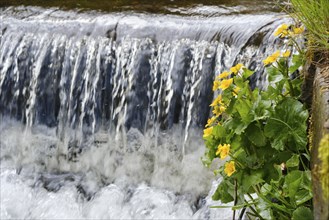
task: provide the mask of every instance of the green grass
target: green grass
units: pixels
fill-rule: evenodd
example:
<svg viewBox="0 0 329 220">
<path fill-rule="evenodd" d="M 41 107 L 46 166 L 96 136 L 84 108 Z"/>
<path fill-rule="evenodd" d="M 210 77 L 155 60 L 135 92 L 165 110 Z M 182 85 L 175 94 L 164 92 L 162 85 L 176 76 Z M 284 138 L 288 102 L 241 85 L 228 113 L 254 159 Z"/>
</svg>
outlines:
<svg viewBox="0 0 329 220">
<path fill-rule="evenodd" d="M 329 60 L 329 0 L 291 0 L 293 11 L 293 16 L 302 22 L 305 26 L 307 30 L 307 38 L 309 43 L 308 46 L 308 50 L 313 54 L 317 53 L 321 53 L 323 58 L 327 61 Z"/>
</svg>

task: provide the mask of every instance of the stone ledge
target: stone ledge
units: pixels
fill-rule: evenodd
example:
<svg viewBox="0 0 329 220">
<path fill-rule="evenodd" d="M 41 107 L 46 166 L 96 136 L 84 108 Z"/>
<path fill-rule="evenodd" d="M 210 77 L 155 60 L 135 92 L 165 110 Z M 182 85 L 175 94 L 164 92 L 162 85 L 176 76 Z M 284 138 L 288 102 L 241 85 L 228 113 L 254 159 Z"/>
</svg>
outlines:
<svg viewBox="0 0 329 220">
<path fill-rule="evenodd" d="M 329 195 L 325 196 L 325 191 L 329 191 L 329 186 L 323 186 L 321 179 L 323 180 L 323 176 L 321 176 L 321 167 L 322 162 L 319 158 L 319 149 L 320 143 L 324 136 L 329 133 L 329 66 L 323 68 L 317 68 L 313 84 L 313 92 L 311 120 L 310 135 L 311 157 L 311 162 L 312 176 L 314 199 L 313 197 L 314 213 L 314 219 L 329 219 Z M 329 146 L 325 146 L 327 149 L 329 152 Z M 328 173 L 322 175 L 329 175 Z"/>
</svg>

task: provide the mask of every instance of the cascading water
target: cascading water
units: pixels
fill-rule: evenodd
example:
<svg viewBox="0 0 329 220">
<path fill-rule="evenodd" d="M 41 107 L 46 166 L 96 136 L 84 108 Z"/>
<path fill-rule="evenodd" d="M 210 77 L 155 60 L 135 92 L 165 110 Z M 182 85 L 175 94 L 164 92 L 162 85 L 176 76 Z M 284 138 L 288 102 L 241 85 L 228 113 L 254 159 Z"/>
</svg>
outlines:
<svg viewBox="0 0 329 220">
<path fill-rule="evenodd" d="M 210 113 L 209 105 L 213 99 L 212 82 L 215 75 L 240 61 L 256 72 L 251 80 L 254 86 L 261 87 L 267 79 L 260 64 L 262 59 L 274 50 L 275 44 L 272 32 L 284 20 L 278 13 L 234 15 L 196 16 L 161 15 L 137 13 L 112 13 L 63 11 L 56 9 L 46 9 L 35 7 L 9 7 L 1 9 L 0 82 L 1 218 L 59 218 L 136 219 L 155 218 L 159 219 L 230 218 L 230 211 L 208 208 L 216 203 L 210 199 L 216 183 L 210 171 L 202 166 L 200 159 L 203 153 L 202 129 Z M 198 11 L 204 12 L 200 6 Z"/>
</svg>

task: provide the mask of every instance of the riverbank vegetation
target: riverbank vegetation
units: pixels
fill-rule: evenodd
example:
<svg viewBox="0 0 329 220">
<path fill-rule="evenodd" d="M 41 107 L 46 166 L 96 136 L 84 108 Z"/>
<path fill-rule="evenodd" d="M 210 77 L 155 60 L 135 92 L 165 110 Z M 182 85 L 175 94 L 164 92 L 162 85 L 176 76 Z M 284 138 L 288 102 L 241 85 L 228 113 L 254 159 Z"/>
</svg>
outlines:
<svg viewBox="0 0 329 220">
<path fill-rule="evenodd" d="M 315 1 L 303 0 L 291 0 L 292 8 L 292 16 L 298 21 L 302 22 L 305 27 L 306 27 L 307 31 L 305 35 L 308 41 L 306 46 L 307 48 L 308 58 L 314 60 L 318 63 L 324 63 L 328 64 L 329 60 L 329 0 L 319 0 Z"/>
<path fill-rule="evenodd" d="M 216 76 L 213 88 L 216 97 L 211 105 L 213 113 L 205 128 L 203 137 L 207 148 L 203 162 L 208 167 L 214 160 L 224 160 L 223 165 L 216 170 L 215 175 L 220 174 L 223 179 L 213 196 L 213 200 L 219 200 L 223 203 L 234 202 L 233 210 L 242 209 L 241 215 L 246 214 L 249 218 L 268 219 L 313 219 L 313 213 L 310 162 L 309 142 L 307 136 L 307 122 L 309 115 L 304 103 L 300 102 L 301 98 L 303 77 L 298 71 L 304 64 L 306 60 L 317 64 L 328 64 L 329 52 L 329 2 L 325 0 L 312 1 L 304 0 L 291 0 L 292 11 L 291 15 L 295 20 L 295 25 L 282 24 L 273 34 L 282 41 L 282 49 L 275 52 L 263 60 L 268 76 L 268 86 L 266 90 L 250 89 L 248 78 L 254 73 L 242 64 L 238 64 L 230 69 Z M 213 208 L 226 208 L 231 206 L 217 206 Z M 306 39 L 306 45 L 300 45 Z"/>
<path fill-rule="evenodd" d="M 308 111 L 298 99 L 301 93 L 302 76 L 296 75 L 296 71 L 303 63 L 303 54 L 297 42 L 304 30 L 304 26 L 294 26 L 283 24 L 276 31 L 274 35 L 280 38 L 284 44 L 283 49 L 275 52 L 262 61 L 267 69 L 269 85 L 265 91 L 256 88 L 252 90 L 249 84 L 249 77 L 254 73 L 240 63 L 215 77 L 213 89 L 217 96 L 211 105 L 213 115 L 208 121 L 203 136 L 207 149 L 204 162 L 208 167 L 216 157 L 225 161 L 224 165 L 214 172 L 222 175 L 222 180 L 213 196 L 213 200 L 220 200 L 224 203 L 234 201 L 233 209 L 249 209 L 246 213 L 249 217 L 253 216 L 262 219 L 290 219 L 302 215 L 312 216 L 312 203 L 311 174 L 309 168 L 310 155 L 308 150 L 307 129 Z"/>
</svg>

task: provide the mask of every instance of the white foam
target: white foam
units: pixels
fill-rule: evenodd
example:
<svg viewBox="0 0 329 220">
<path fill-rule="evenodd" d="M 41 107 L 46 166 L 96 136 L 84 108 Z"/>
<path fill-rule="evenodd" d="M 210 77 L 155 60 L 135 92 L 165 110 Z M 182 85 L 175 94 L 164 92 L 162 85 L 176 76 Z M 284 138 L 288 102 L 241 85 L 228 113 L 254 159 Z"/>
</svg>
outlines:
<svg viewBox="0 0 329 220">
<path fill-rule="evenodd" d="M 134 130 L 127 133 L 126 147 L 122 142 L 113 142 L 111 135 L 108 135 L 108 141 L 100 144 L 91 144 L 76 158 L 75 162 L 67 160 L 63 155 L 65 147 L 57 139 L 54 130 L 41 126 L 37 126 L 31 129 L 27 129 L 18 122 L 3 120 L 0 127 L 1 137 L 0 141 L 1 159 L 1 219 L 163 219 L 185 219 L 214 217 L 223 216 L 223 210 L 210 210 L 209 206 L 215 204 L 211 199 L 211 194 L 206 197 L 210 189 L 215 190 L 215 185 L 210 183 L 214 179 L 210 170 L 205 169 L 200 160 L 204 148 L 200 139 L 189 142 L 189 152 L 182 156 L 180 143 L 184 137 L 174 129 L 171 133 L 159 135 L 156 146 L 153 139 Z M 197 204 L 200 198 L 204 198 L 201 206 Z M 226 215 L 231 215 L 231 211 L 225 211 Z M 104 138 L 104 133 L 97 135 Z"/>
</svg>

